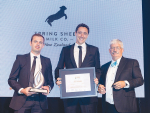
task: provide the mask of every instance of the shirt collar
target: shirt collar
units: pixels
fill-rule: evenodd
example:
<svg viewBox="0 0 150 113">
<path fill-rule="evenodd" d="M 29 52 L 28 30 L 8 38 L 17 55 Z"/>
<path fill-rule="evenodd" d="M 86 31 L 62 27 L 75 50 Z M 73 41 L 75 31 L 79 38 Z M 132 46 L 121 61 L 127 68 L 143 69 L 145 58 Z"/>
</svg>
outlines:
<svg viewBox="0 0 150 113">
<path fill-rule="evenodd" d="M 118 66 L 122 57 L 120 58 L 115 61 L 112 59 L 111 63 L 113 63 L 117 61 L 117 66 Z"/>
<path fill-rule="evenodd" d="M 78 46 L 82 46 L 82 49 L 85 49 L 86 48 L 86 44 L 84 43 L 81 45 L 77 45 L 79 44 L 75 43 L 75 47 L 79 48 L 78 47 Z"/>
<path fill-rule="evenodd" d="M 34 55 L 31 51 L 30 53 L 30 57 L 33 58 L 35 58 L 33 57 L 37 55 Z M 36 56 L 38 57 L 36 58 L 40 58 L 40 54 Z"/>
</svg>

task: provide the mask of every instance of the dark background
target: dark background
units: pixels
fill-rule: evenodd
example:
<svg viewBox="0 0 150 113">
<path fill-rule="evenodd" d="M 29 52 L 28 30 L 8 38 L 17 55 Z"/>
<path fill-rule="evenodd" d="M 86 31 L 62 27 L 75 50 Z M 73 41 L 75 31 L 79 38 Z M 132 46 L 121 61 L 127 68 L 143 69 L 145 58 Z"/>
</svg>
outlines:
<svg viewBox="0 0 150 113">
<path fill-rule="evenodd" d="M 150 113 L 150 81 L 150 0 L 143 0 L 142 3 L 143 21 L 143 36 L 144 54 L 144 73 L 145 91 L 145 98 L 137 98 L 138 110 L 139 113 Z M 59 98 L 54 98 L 48 97 L 48 101 L 49 109 L 48 108 L 47 113 L 64 113 L 63 104 L 62 100 Z M 10 107 L 9 109 L 9 104 L 11 100 L 11 97 L 0 97 L 0 113 L 13 113 L 13 111 Z M 99 98 L 98 109 L 98 113 L 101 113 L 102 109 L 101 104 L 101 98 Z"/>
</svg>

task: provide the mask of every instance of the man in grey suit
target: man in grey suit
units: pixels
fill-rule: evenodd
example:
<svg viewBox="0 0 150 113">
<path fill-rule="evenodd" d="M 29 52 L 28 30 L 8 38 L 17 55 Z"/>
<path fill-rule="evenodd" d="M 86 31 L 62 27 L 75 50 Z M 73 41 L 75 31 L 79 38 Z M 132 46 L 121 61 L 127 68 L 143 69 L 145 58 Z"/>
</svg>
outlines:
<svg viewBox="0 0 150 113">
<path fill-rule="evenodd" d="M 126 58 L 122 56 L 124 50 L 123 47 L 123 42 L 118 39 L 114 39 L 110 42 L 110 46 L 109 53 L 110 53 L 112 57 L 112 61 L 111 61 L 107 63 L 102 66 L 102 74 L 100 78 L 99 92 L 102 94 L 102 107 L 103 113 L 136 113 L 137 111 L 137 104 L 135 94 L 135 88 L 141 86 L 143 83 L 143 79 L 140 68 L 139 69 L 139 64 L 137 60 L 133 59 Z"/>
<path fill-rule="evenodd" d="M 27 54 L 21 55 L 17 55 L 16 59 L 13 65 L 8 81 L 8 83 L 12 88 L 15 91 L 12 99 L 10 105 L 11 108 L 15 110 L 15 113 L 29 113 L 27 112 L 36 113 L 44 113 L 45 109 L 49 108 L 48 107 L 46 94 L 47 96 L 54 86 L 52 74 L 52 66 L 49 58 L 47 58 L 39 54 L 44 46 L 44 38 L 42 35 L 38 34 L 34 34 L 31 39 L 30 44 L 31 48 L 31 52 Z M 41 83 L 41 79 L 43 79 L 39 76 L 37 76 L 37 74 L 40 70 L 45 80 L 41 88 L 47 90 L 47 93 L 40 93 L 30 92 L 30 89 L 35 86 L 35 81 L 34 77 L 37 77 L 37 83 Z"/>
</svg>

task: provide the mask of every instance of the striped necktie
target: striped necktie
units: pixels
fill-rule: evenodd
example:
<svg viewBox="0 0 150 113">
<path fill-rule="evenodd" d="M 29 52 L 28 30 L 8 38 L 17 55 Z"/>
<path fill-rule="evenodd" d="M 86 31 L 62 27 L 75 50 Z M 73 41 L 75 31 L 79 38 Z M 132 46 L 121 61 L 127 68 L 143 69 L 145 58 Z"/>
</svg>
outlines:
<svg viewBox="0 0 150 113">
<path fill-rule="evenodd" d="M 34 60 L 32 66 L 30 74 L 30 78 L 29 85 L 31 87 L 33 87 L 34 81 L 34 73 L 36 65 L 36 60 L 37 56 L 34 56 Z"/>
</svg>

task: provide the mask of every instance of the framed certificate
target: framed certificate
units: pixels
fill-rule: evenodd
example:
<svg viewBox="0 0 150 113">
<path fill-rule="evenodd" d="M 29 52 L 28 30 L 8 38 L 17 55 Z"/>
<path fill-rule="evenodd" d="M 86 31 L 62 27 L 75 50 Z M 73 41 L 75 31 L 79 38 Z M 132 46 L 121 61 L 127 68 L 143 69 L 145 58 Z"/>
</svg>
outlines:
<svg viewBox="0 0 150 113">
<path fill-rule="evenodd" d="M 61 99 L 68 98 L 73 98 L 88 97 L 97 96 L 96 85 L 94 81 L 95 75 L 95 67 L 89 67 L 87 68 L 81 68 L 65 69 L 60 69 L 59 72 L 60 77 L 62 81 L 62 84 L 60 86 L 60 97 Z"/>
</svg>

